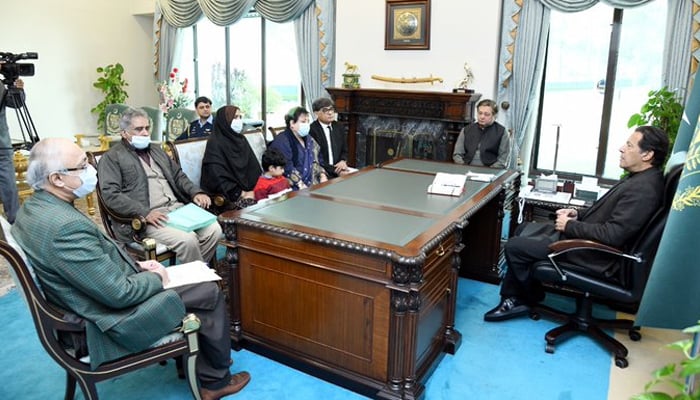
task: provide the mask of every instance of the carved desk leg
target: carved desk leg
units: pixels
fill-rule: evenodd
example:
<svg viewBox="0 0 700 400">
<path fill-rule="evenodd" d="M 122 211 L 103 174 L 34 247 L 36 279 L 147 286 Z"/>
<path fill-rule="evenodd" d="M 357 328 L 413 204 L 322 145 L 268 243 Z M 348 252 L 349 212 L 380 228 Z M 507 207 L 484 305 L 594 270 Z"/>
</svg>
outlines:
<svg viewBox="0 0 700 400">
<path fill-rule="evenodd" d="M 231 330 L 232 348 L 239 351 L 241 347 L 242 333 L 240 302 L 240 282 L 239 259 L 236 226 L 232 223 L 225 223 L 223 226 L 226 239 L 226 254 L 224 258 L 221 262 L 222 268 L 226 270 L 228 277 L 228 294 L 229 316 L 231 323 Z"/>
<path fill-rule="evenodd" d="M 416 264 L 405 264 L 398 262 L 394 262 L 392 274 L 394 286 L 391 290 L 390 333 L 390 340 L 388 378 L 387 385 L 378 393 L 378 397 L 389 399 L 411 399 L 420 398 L 424 390 L 424 386 L 417 381 L 416 370 L 415 350 L 417 343 L 417 335 L 418 317 L 421 306 L 421 295 L 419 291 L 411 289 L 412 283 L 416 284 L 422 282 L 422 265 Z"/>
<path fill-rule="evenodd" d="M 461 333 L 455 329 L 454 325 L 455 321 L 456 301 L 451 298 L 457 296 L 457 283 L 459 275 L 459 269 L 461 265 L 461 259 L 460 254 L 464 247 L 462 239 L 462 229 L 455 230 L 456 244 L 453 249 L 451 274 L 450 279 L 450 286 L 447 290 L 446 296 L 448 296 L 447 303 L 445 334 L 445 346 L 444 351 L 450 354 L 454 354 L 461 344 Z"/>
</svg>

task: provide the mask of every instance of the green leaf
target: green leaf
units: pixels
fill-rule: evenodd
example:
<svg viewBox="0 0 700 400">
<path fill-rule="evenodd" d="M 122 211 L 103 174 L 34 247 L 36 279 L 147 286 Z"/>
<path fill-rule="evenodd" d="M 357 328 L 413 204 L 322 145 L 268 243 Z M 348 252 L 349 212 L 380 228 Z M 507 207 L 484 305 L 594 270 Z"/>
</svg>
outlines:
<svg viewBox="0 0 700 400">
<path fill-rule="evenodd" d="M 100 90 L 104 95 L 104 100 L 91 109 L 91 113 L 98 113 L 98 130 L 103 130 L 104 126 L 105 114 L 106 106 L 115 103 L 124 103 L 128 95 L 124 88 L 129 85 L 122 77 L 125 68 L 119 63 L 108 65 L 104 67 L 98 67 L 96 71 L 101 74 L 93 84 L 93 87 Z"/>
<path fill-rule="evenodd" d="M 636 395 L 631 398 L 631 400 L 673 400 L 673 399 L 670 395 L 663 393 L 657 392 L 654 392 L 650 393 L 644 393 Z"/>
</svg>

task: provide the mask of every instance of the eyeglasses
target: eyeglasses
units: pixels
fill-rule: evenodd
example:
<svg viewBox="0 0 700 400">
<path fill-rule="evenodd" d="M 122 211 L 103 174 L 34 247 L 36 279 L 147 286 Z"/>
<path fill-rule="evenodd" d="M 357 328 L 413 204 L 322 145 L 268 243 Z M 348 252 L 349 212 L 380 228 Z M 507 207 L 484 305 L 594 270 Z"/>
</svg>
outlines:
<svg viewBox="0 0 700 400">
<path fill-rule="evenodd" d="M 55 173 L 64 174 L 68 173 L 69 172 L 80 171 L 82 174 L 82 172 L 87 170 L 88 169 L 88 165 L 87 163 L 77 167 L 71 168 L 65 168 L 55 171 Z"/>
<path fill-rule="evenodd" d="M 333 113 L 335 112 L 335 108 L 331 106 L 327 107 L 322 107 L 320 111 L 324 113 Z"/>
<path fill-rule="evenodd" d="M 146 125 L 148 126 L 145 126 L 133 127 L 132 130 L 133 131 L 137 132 L 148 131 L 150 130 L 150 126 Z"/>
</svg>

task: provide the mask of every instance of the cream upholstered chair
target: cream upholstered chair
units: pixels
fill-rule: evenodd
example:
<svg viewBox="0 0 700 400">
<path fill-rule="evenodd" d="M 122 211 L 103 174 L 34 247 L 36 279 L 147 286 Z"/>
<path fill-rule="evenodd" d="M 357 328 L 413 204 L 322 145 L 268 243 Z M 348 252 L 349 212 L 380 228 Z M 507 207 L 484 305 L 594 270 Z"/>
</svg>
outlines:
<svg viewBox="0 0 700 400">
<path fill-rule="evenodd" d="M 280 126 L 278 127 L 268 127 L 268 130 L 271 136 L 271 140 L 268 141 L 270 142 L 273 140 L 281 133 L 286 129 L 286 126 Z"/>
<path fill-rule="evenodd" d="M 258 162 L 262 165 L 262 155 L 267 148 L 267 144 L 262 128 L 256 128 L 243 133 L 245 137 L 250 145 L 257 158 Z"/>
</svg>

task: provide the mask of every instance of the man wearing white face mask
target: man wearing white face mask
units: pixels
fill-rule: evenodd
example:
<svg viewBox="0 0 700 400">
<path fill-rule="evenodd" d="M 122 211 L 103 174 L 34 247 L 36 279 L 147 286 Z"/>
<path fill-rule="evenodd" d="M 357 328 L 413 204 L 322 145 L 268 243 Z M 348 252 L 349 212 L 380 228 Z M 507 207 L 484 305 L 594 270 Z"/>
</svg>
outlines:
<svg viewBox="0 0 700 400">
<path fill-rule="evenodd" d="M 224 296 L 215 283 L 209 282 L 164 289 L 168 281 L 168 272 L 161 264 L 151 260 L 137 263 L 86 216 L 73 206 L 74 200 L 91 192 L 97 182 L 95 170 L 89 165 L 84 151 L 67 138 L 50 138 L 39 141 L 31 150 L 26 180 L 36 191 L 21 207 L 11 232 L 33 266 L 48 301 L 81 317 L 86 324 L 86 341 L 92 369 L 102 364 L 145 349 L 178 326 L 187 311 L 196 313 L 202 323 L 198 333 L 200 348 L 195 372 L 201 386 L 200 397 L 204 400 L 217 399 L 240 391 L 251 380 L 248 372 L 230 373 L 230 325 Z"/>
<path fill-rule="evenodd" d="M 323 182 L 327 181 L 328 177 L 319 160 L 320 145 L 310 136 L 309 112 L 302 107 L 294 107 L 285 116 L 286 129 L 273 140 L 269 147 L 280 151 L 286 157 L 285 175 L 288 179 L 293 190 L 299 190 Z"/>
<path fill-rule="evenodd" d="M 148 224 L 144 236 L 150 237 L 174 250 L 180 263 L 184 263 L 197 260 L 209 261 L 214 256 L 221 229 L 216 221 L 207 226 L 191 232 L 186 232 L 166 225 L 168 218 L 167 214 L 189 202 L 193 202 L 204 209 L 211 204 L 210 198 L 186 176 L 182 170 L 159 146 L 150 144 L 150 130 L 148 117 L 144 110 L 129 108 L 124 112 L 120 121 L 122 141 L 114 146 L 101 157 L 98 167 L 99 183 L 106 206 L 124 215 L 137 216 L 144 216 Z M 133 230 L 129 224 L 115 224 L 115 233 L 120 241 L 129 242 L 133 241 Z"/>
</svg>

